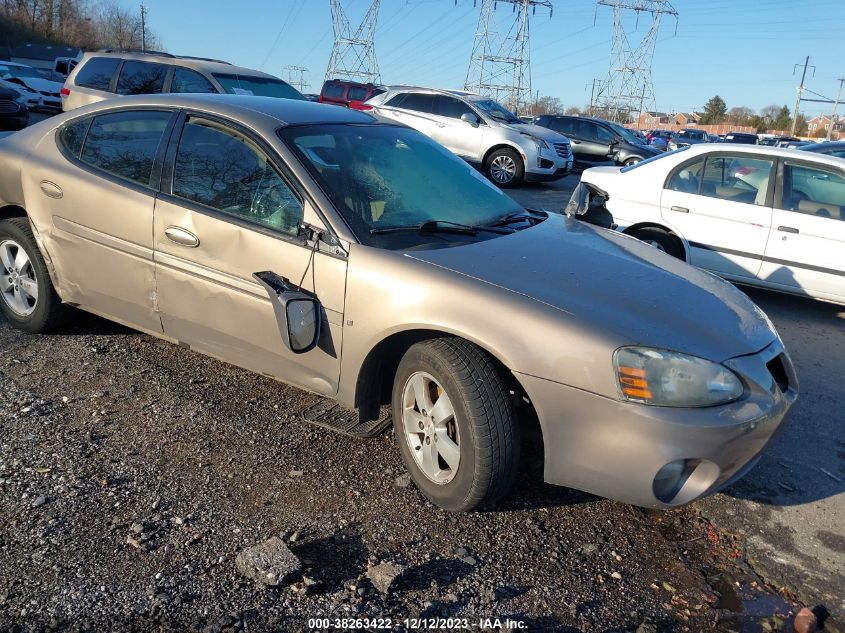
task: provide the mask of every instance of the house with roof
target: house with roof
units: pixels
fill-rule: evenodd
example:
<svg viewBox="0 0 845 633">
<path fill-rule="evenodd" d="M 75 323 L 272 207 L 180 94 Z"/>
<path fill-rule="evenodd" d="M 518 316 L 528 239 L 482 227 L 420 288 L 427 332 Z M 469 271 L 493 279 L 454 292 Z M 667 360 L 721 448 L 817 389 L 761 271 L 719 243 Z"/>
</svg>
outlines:
<svg viewBox="0 0 845 633">
<path fill-rule="evenodd" d="M 680 112 L 673 115 L 673 122 L 683 127 L 697 125 L 702 117 L 701 113 L 693 112 Z"/>
</svg>

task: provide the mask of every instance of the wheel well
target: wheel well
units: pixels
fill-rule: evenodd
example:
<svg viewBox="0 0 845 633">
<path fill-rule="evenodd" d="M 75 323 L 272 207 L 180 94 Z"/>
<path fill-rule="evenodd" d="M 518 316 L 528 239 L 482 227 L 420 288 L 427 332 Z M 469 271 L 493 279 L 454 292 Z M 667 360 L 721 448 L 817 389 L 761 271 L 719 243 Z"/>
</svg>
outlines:
<svg viewBox="0 0 845 633">
<path fill-rule="evenodd" d="M 689 255 L 685 241 L 673 231 L 667 227 L 656 223 L 646 222 L 642 222 L 629 226 L 622 232 L 627 235 L 631 235 L 639 229 L 652 228 L 663 231 L 677 239 L 684 253 L 684 260 L 688 262 Z"/>
<path fill-rule="evenodd" d="M 378 416 L 380 406 L 390 404 L 394 378 L 400 361 L 409 348 L 417 343 L 438 338 L 454 336 L 437 330 L 411 330 L 394 334 L 381 341 L 369 352 L 362 365 L 357 378 L 355 396 L 355 406 L 359 411 L 362 419 L 373 419 Z M 536 418 L 533 408 L 518 380 L 496 356 L 488 351 L 493 361 L 500 369 L 507 382 L 506 386 L 513 395 L 517 404 L 521 407 L 529 407 Z"/>
<path fill-rule="evenodd" d="M 482 162 L 482 166 L 486 167 L 487 162 L 491 154 L 501 149 L 508 149 L 517 153 L 523 161 L 523 168 L 525 168 L 525 160 L 519 150 L 513 146 L 506 144 L 500 144 L 492 147 L 486 152 L 483 158 Z"/>
<path fill-rule="evenodd" d="M 27 213 L 22 207 L 15 205 L 8 205 L 0 208 L 0 220 L 8 219 L 15 217 L 27 217 Z"/>
</svg>

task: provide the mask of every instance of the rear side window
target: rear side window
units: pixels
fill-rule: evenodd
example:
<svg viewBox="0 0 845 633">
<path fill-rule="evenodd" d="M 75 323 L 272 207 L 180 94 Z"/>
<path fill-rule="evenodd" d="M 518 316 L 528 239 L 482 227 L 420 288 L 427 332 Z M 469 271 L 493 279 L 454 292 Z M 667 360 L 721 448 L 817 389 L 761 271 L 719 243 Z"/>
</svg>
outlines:
<svg viewBox="0 0 845 633">
<path fill-rule="evenodd" d="M 404 109 L 427 113 L 433 113 L 434 109 L 434 101 L 435 95 L 422 93 L 407 93 L 400 106 Z"/>
<path fill-rule="evenodd" d="M 154 111 L 130 111 L 106 114 L 95 117 L 85 139 L 81 157 L 82 161 L 92 166 L 143 185 L 149 185 L 153 164 L 166 127 L 171 116 L 170 112 Z"/>
<path fill-rule="evenodd" d="M 340 99 L 344 98 L 344 86 L 339 84 L 327 84 L 323 87 L 322 94 L 325 97 Z"/>
<path fill-rule="evenodd" d="M 59 138 L 60 142 L 70 154 L 79 159 L 82 148 L 86 132 L 91 121 L 89 117 L 64 126 L 59 133 Z"/>
<path fill-rule="evenodd" d="M 557 117 L 552 119 L 549 124 L 549 128 L 565 135 L 571 135 L 574 130 L 574 125 L 571 119 Z"/>
<path fill-rule="evenodd" d="M 168 65 L 137 61 L 126 61 L 121 70 L 116 90 L 117 94 L 126 95 L 157 94 L 162 92 L 164 82 L 168 69 Z"/>
<path fill-rule="evenodd" d="M 354 100 L 359 101 L 366 100 L 368 92 L 367 88 L 361 87 L 350 87 L 348 91 L 348 100 Z"/>
<path fill-rule="evenodd" d="M 180 67 L 176 67 L 172 78 L 170 92 L 175 93 L 216 93 L 217 91 L 211 83 L 201 74 L 192 70 Z"/>
<path fill-rule="evenodd" d="M 783 197 L 779 208 L 819 217 L 845 221 L 845 179 L 841 173 L 831 169 L 794 164 L 788 162 L 784 164 L 783 189 Z"/>
<path fill-rule="evenodd" d="M 84 64 L 77 74 L 74 80 L 75 85 L 105 91 L 109 90 L 111 80 L 121 61 L 119 58 L 103 57 L 94 57 Z"/>
</svg>

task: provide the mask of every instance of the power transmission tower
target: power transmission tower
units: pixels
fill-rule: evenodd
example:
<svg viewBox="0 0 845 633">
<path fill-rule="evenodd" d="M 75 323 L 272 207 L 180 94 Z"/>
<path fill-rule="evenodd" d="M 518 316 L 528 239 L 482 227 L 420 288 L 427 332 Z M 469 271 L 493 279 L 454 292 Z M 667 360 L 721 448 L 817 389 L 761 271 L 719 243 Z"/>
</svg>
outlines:
<svg viewBox="0 0 845 633">
<path fill-rule="evenodd" d="M 837 112 L 842 94 L 843 87 L 843 83 L 845 83 L 845 78 L 839 78 L 839 88 L 831 116 L 830 124 L 827 129 L 826 138 L 827 141 L 830 141 L 833 129 L 836 123 Z"/>
<path fill-rule="evenodd" d="M 309 71 L 305 67 L 293 65 L 284 66 L 283 70 L 287 72 L 287 82 L 292 86 L 296 87 L 300 92 L 304 92 L 309 85 L 304 75 Z"/>
<path fill-rule="evenodd" d="M 538 6 L 549 10 L 550 17 L 553 9 L 551 0 L 482 0 L 473 49 L 464 87 L 467 90 L 490 96 L 497 100 L 502 101 L 517 112 L 527 106 L 531 99 L 529 16 L 535 13 Z M 507 27 L 503 29 L 496 19 L 497 4 L 510 5 L 512 16 Z"/>
<path fill-rule="evenodd" d="M 326 74 L 326 79 L 340 78 L 363 82 L 380 83 L 380 75 L 374 47 L 374 36 L 379 10 L 380 0 L 372 0 L 369 9 L 357 29 L 353 32 L 340 0 L 330 0 L 334 35 L 334 43 Z"/>
<path fill-rule="evenodd" d="M 668 15 L 675 18 L 677 31 L 678 13 L 668 0 L 597 0 L 597 6 L 607 6 L 613 8 L 613 35 L 611 51 L 611 63 L 607 79 L 596 102 L 608 118 L 619 121 L 629 118 L 634 111 L 640 113 L 654 108 L 655 96 L 652 78 L 652 64 L 657 37 L 663 16 Z M 626 28 L 625 17 L 627 11 L 634 11 L 636 27 L 642 14 L 649 14 L 652 22 L 642 38 L 635 38 L 633 30 Z"/>
</svg>

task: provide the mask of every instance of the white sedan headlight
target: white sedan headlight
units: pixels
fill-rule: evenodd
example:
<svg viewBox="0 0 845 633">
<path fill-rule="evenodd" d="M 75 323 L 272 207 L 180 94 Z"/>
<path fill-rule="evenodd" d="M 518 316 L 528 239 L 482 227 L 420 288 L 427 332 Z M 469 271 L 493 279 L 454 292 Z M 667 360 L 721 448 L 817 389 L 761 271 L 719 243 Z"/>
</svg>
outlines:
<svg viewBox="0 0 845 633">
<path fill-rule="evenodd" d="M 738 399 L 743 393 L 743 386 L 737 375 L 723 365 L 693 356 L 672 351 L 641 347 L 624 347 L 617 350 L 614 356 L 614 365 L 622 399 L 651 405 L 681 407 L 703 407 L 724 404 Z"/>
</svg>

